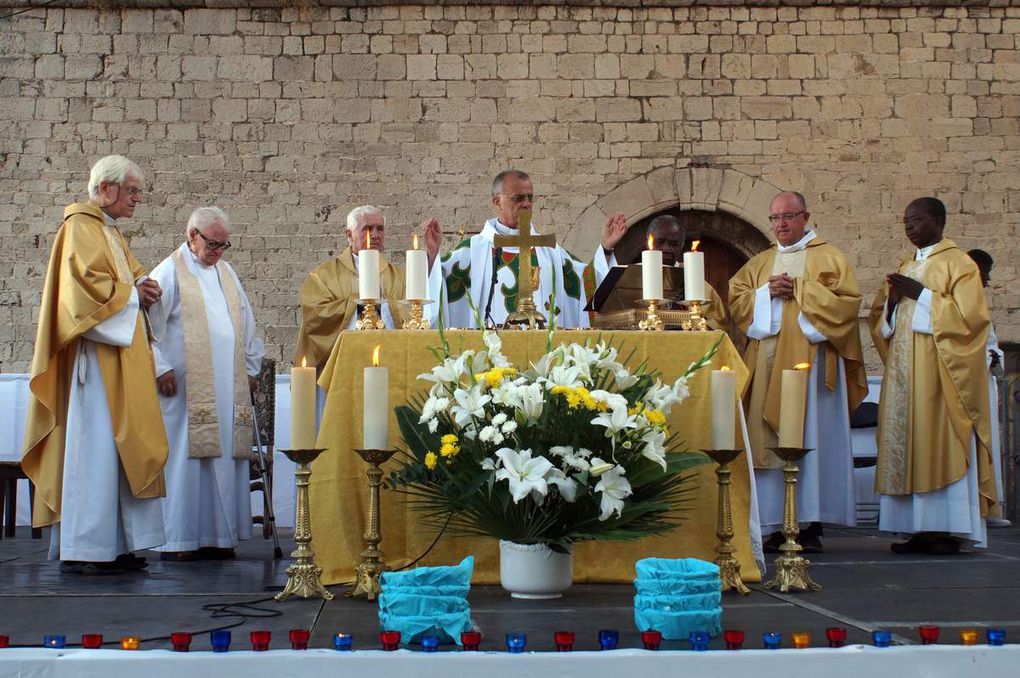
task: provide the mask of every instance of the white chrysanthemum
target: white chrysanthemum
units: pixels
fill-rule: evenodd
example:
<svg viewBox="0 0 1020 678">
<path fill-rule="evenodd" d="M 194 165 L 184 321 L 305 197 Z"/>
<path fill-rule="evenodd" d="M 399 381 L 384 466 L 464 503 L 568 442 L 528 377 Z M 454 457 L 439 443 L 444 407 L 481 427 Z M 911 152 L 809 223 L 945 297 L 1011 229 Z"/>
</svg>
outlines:
<svg viewBox="0 0 1020 678">
<path fill-rule="evenodd" d="M 514 420 L 510 420 L 503 423 L 501 427 L 502 432 L 508 435 L 513 433 L 518 427 L 518 423 Z"/>
<path fill-rule="evenodd" d="M 440 413 L 446 412 L 450 404 L 449 398 L 443 397 L 429 397 L 426 401 L 423 406 L 419 423 L 425 423 L 434 418 Z"/>
<path fill-rule="evenodd" d="M 504 412 L 497 413 L 492 419 L 490 423 L 494 426 L 499 426 L 506 422 L 508 417 Z"/>
<path fill-rule="evenodd" d="M 578 471 L 585 472 L 590 469 L 590 465 L 586 459 L 592 452 L 582 449 L 575 451 L 573 447 L 567 446 L 555 446 L 549 449 L 550 455 L 560 458 L 565 466 L 572 468 Z"/>
</svg>

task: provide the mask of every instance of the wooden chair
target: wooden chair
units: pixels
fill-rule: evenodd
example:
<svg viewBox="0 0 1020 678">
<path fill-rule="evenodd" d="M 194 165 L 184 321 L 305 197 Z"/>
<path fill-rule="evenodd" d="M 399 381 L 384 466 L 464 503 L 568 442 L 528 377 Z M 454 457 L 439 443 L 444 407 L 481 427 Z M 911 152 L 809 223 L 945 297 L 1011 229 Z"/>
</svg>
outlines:
<svg viewBox="0 0 1020 678">
<path fill-rule="evenodd" d="M 261 441 L 265 451 L 264 457 L 266 464 L 264 476 L 260 464 L 260 459 L 257 455 L 252 459 L 250 471 L 250 492 L 262 492 L 263 512 L 259 515 L 252 514 L 252 524 L 262 526 L 263 538 L 267 539 L 271 537 L 275 528 L 271 503 L 273 476 L 273 456 L 275 444 L 275 387 L 276 369 L 275 360 L 264 358 L 258 379 L 259 383 L 254 395 L 256 417 L 260 427 Z"/>
<path fill-rule="evenodd" d="M 18 480 L 27 478 L 20 466 L 20 462 L 12 461 L 1 461 L 0 466 L 0 515 L 2 526 L 0 533 L 0 540 L 4 537 L 14 537 L 16 533 L 17 509 L 17 488 Z M 29 481 L 30 506 L 34 505 L 35 486 Z M 38 528 L 32 528 L 31 533 L 33 539 L 41 539 L 42 531 Z"/>
</svg>

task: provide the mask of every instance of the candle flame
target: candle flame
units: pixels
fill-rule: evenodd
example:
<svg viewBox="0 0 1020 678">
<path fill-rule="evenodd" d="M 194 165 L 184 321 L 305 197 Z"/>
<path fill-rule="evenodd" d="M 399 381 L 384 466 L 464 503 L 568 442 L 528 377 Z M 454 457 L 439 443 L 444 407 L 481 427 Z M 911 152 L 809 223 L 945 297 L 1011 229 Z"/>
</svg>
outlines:
<svg viewBox="0 0 1020 678">
<path fill-rule="evenodd" d="M 650 234 L 648 235 L 647 244 L 647 249 L 650 250 L 654 250 L 654 240 L 653 236 Z"/>
<path fill-rule="evenodd" d="M 379 366 L 381 345 L 377 345 L 374 350 L 372 356 L 372 364 L 375 368 Z"/>
<path fill-rule="evenodd" d="M 800 363 L 794 366 L 795 371 L 796 370 L 806 370 L 810 368 L 810 363 Z"/>
<path fill-rule="evenodd" d="M 696 240 L 692 242 L 691 252 L 695 252 L 697 251 L 700 244 L 700 240 Z"/>
<path fill-rule="evenodd" d="M 731 371 L 731 367 L 725 365 L 720 368 L 720 371 Z"/>
<path fill-rule="evenodd" d="M 413 249 L 418 251 L 419 247 L 419 241 L 418 234 L 414 232 L 413 237 Z"/>
<path fill-rule="evenodd" d="M 365 236 L 365 249 L 371 249 L 371 235 L 370 233 L 366 231 Z"/>
<path fill-rule="evenodd" d="M 303 368 L 307 367 L 306 362 L 307 362 L 307 358 L 304 356 L 303 355 L 301 362 L 301 367 Z"/>
</svg>

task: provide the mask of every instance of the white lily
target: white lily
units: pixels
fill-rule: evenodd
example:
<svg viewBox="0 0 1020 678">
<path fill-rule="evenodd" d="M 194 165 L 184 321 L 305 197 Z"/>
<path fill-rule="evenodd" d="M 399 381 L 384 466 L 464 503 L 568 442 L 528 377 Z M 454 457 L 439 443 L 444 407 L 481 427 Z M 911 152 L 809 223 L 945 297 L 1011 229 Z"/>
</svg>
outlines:
<svg viewBox="0 0 1020 678">
<path fill-rule="evenodd" d="M 604 521 L 611 517 L 614 513 L 619 517 L 624 507 L 624 499 L 633 493 L 632 487 L 624 476 L 626 470 L 621 466 L 617 466 L 602 475 L 594 490 L 602 493 L 600 506 L 601 512 L 599 520 Z"/>
<path fill-rule="evenodd" d="M 532 458 L 532 453 L 530 449 L 522 450 L 518 452 L 509 448 L 502 448 L 495 453 L 502 463 L 502 467 L 495 474 L 496 481 L 507 480 L 509 484 L 509 489 L 515 504 L 534 492 L 540 497 L 544 497 L 548 491 L 548 484 L 546 480 L 546 474 L 552 467 L 552 463 L 547 459 L 543 457 Z"/>
<path fill-rule="evenodd" d="M 463 427 L 472 421 L 472 417 L 479 418 L 484 417 L 484 408 L 491 400 L 491 395 L 483 394 L 480 385 L 476 385 L 468 389 L 458 389 L 454 394 L 456 404 L 451 407 L 450 411 L 458 425 Z"/>
<path fill-rule="evenodd" d="M 455 358 L 446 358 L 442 364 L 434 366 L 430 372 L 417 375 L 418 379 L 437 383 L 456 384 L 460 382 L 462 376 L 466 375 L 466 359 L 469 354 L 465 353 Z"/>
<path fill-rule="evenodd" d="M 667 414 L 670 410 L 672 405 L 680 401 L 672 386 L 664 384 L 657 380 L 648 390 L 645 394 L 643 400 L 647 408 L 660 410 Z"/>
<path fill-rule="evenodd" d="M 544 379 L 546 388 L 550 389 L 556 386 L 562 386 L 575 387 L 581 385 L 581 368 L 575 365 L 568 366 L 564 365 L 557 365 L 550 370 L 548 376 Z"/>
<path fill-rule="evenodd" d="M 559 469 L 553 468 L 546 474 L 546 479 L 549 484 L 556 486 L 560 494 L 566 502 L 572 503 L 576 500 L 577 488 L 577 482 L 568 477 Z"/>
<path fill-rule="evenodd" d="M 637 427 L 636 418 L 628 414 L 626 407 L 623 407 L 600 413 L 590 422 L 594 425 L 603 426 L 607 429 L 605 435 L 608 438 L 612 438 L 617 434 L 628 429 L 633 429 Z"/>
<path fill-rule="evenodd" d="M 642 439 L 645 444 L 642 450 L 642 456 L 647 458 L 655 462 L 661 466 L 664 472 L 668 469 L 665 459 L 665 446 L 666 436 L 665 432 L 657 429 L 651 429 L 642 436 Z"/>
<path fill-rule="evenodd" d="M 621 409 L 625 411 L 628 409 L 628 403 L 625 397 L 619 394 L 598 389 L 590 392 L 590 395 L 597 401 L 606 403 L 611 410 Z"/>
<path fill-rule="evenodd" d="M 532 424 L 538 421 L 541 417 L 544 406 L 544 392 L 541 384 L 534 383 L 520 389 L 520 399 L 518 410 L 523 417 L 525 424 Z"/>
<path fill-rule="evenodd" d="M 511 364 L 502 353 L 502 342 L 500 336 L 495 331 L 489 330 L 483 331 L 483 340 L 486 346 L 489 359 L 494 367 L 507 367 Z"/>
<path fill-rule="evenodd" d="M 621 366 L 619 369 L 614 370 L 614 380 L 618 389 L 625 390 L 631 387 L 638 382 L 638 376 L 633 375 Z"/>
</svg>

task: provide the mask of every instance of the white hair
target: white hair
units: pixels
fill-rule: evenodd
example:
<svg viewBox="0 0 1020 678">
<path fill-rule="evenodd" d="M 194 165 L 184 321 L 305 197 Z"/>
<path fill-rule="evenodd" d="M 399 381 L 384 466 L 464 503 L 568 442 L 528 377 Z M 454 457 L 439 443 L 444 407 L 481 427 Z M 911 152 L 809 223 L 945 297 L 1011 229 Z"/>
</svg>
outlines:
<svg viewBox="0 0 1020 678">
<path fill-rule="evenodd" d="M 220 208 L 215 206 L 208 206 L 195 209 L 190 216 L 186 228 L 185 235 L 189 237 L 192 230 L 198 230 L 204 234 L 204 229 L 216 223 L 221 223 L 224 228 L 229 232 L 231 231 L 231 226 L 229 218 L 226 212 Z"/>
<path fill-rule="evenodd" d="M 110 155 L 100 159 L 92 166 L 88 186 L 88 192 L 91 198 L 98 198 L 101 181 L 120 185 L 130 176 L 141 182 L 145 177 L 137 164 L 123 156 L 117 155 Z"/>
<path fill-rule="evenodd" d="M 360 220 L 369 216 L 378 215 L 383 218 L 383 223 L 385 226 L 385 218 L 379 208 L 371 205 L 365 205 L 354 208 L 347 214 L 347 228 L 352 231 L 357 230 L 360 225 Z"/>
</svg>

